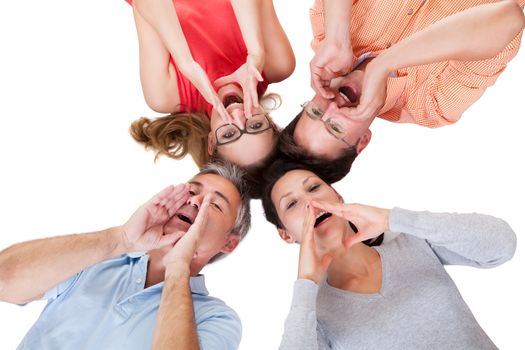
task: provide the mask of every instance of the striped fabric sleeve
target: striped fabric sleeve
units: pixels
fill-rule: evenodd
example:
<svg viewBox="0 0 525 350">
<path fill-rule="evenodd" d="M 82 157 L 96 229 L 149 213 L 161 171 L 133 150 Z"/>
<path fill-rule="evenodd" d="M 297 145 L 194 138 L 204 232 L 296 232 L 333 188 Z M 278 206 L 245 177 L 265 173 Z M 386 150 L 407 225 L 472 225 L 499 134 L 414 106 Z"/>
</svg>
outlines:
<svg viewBox="0 0 525 350">
<path fill-rule="evenodd" d="M 493 85 L 510 60 L 516 55 L 520 45 L 521 32 L 506 48 L 497 55 L 489 59 L 481 61 L 448 61 L 433 65 L 426 79 L 422 79 L 420 67 L 412 67 L 401 71 L 406 72 L 407 80 L 402 100 L 406 101 L 399 118 L 405 118 L 407 113 L 416 124 L 432 128 L 438 127 L 454 123 L 461 117 L 462 113 L 481 97 L 487 87 Z"/>
</svg>

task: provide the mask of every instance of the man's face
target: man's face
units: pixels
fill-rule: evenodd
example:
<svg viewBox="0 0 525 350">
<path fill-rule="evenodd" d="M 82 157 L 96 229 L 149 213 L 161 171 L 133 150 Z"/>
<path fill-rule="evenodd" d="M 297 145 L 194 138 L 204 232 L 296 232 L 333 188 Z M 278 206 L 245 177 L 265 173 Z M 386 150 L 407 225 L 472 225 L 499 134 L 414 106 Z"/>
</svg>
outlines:
<svg viewBox="0 0 525 350">
<path fill-rule="evenodd" d="M 348 118 L 345 114 L 345 108 L 354 107 L 358 104 L 361 93 L 362 71 L 356 70 L 341 78 L 333 80 L 332 88 L 336 94 L 333 99 L 327 99 L 317 94 L 313 98 L 306 106 L 301 115 L 294 132 L 294 139 L 297 144 L 313 155 L 330 159 L 335 159 L 351 146 L 356 146 L 363 135 L 369 132 L 368 128 L 373 120 L 357 121 Z"/>
<path fill-rule="evenodd" d="M 197 251 L 197 258 L 202 265 L 206 264 L 211 258 L 220 252 L 226 252 L 226 245 L 231 244 L 232 239 L 238 239 L 237 235 L 230 235 L 231 230 L 236 220 L 239 207 L 241 202 L 240 195 L 235 186 L 228 180 L 218 175 L 212 174 L 205 174 L 196 176 L 188 182 L 190 196 L 186 204 L 181 207 L 165 226 L 165 231 L 168 233 L 178 231 L 188 231 L 190 227 L 193 223 L 200 209 L 206 194 L 211 194 L 210 205 L 208 211 L 208 218 L 206 224 L 203 228 Z M 168 252 L 172 247 L 167 247 Z"/>
</svg>

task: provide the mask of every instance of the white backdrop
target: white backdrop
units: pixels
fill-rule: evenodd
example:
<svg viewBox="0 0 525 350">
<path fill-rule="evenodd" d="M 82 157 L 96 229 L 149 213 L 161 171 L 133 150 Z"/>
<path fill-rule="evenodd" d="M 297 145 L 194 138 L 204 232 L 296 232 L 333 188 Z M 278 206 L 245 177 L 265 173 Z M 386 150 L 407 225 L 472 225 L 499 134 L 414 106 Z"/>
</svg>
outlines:
<svg viewBox="0 0 525 350">
<path fill-rule="evenodd" d="M 30 1 L 2 1 L 0 13 L 0 158 L 1 164 L 0 199 L 0 249 L 21 241 L 54 235 L 92 231 L 123 223 L 137 206 L 168 184 L 186 181 L 197 170 L 190 159 L 177 162 L 167 158 L 153 164 L 153 156 L 134 143 L 127 131 L 130 122 L 141 115 L 154 116 L 143 100 L 139 79 L 137 40 L 130 6 L 122 0 L 82 2 L 62 1 Z M 373 141 L 356 162 L 352 174 L 335 186 L 347 200 L 386 207 L 398 206 L 410 209 L 487 213 L 506 219 L 517 232 L 519 244 L 513 261 L 492 270 L 452 267 L 448 269 L 480 324 L 501 349 L 524 349 L 525 345 L 522 335 L 525 309 L 523 275 L 525 256 L 522 239 L 525 171 L 523 165 L 525 115 L 524 108 L 525 53 L 523 49 L 496 83 L 455 125 L 435 130 L 409 125 L 398 125 L 379 120 L 372 125 Z M 204 270 L 211 295 L 221 297 L 238 312 L 243 322 L 242 349 L 275 349 L 279 344 L 296 274 L 298 247 L 281 242 L 273 227 L 264 220 L 259 202 L 253 201 L 253 230 L 232 256 Z M 299 105 L 310 97 L 308 63 L 312 55 L 309 45 L 311 37 L 308 15 L 309 1 L 282 1 L 276 1 L 277 11 L 297 56 L 297 70 L 287 81 L 271 86 L 271 91 L 281 94 L 284 105 L 272 114 L 279 125 L 285 125 L 299 111 Z M 37 318 L 44 304 L 38 301 L 23 308 L 0 302 L 0 349 L 14 349 Z"/>
</svg>

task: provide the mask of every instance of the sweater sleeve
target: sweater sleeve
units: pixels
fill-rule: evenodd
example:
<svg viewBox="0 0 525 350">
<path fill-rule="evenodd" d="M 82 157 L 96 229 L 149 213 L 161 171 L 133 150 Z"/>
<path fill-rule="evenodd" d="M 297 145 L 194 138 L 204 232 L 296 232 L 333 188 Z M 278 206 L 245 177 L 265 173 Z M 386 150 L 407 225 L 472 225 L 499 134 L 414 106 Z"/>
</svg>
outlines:
<svg viewBox="0 0 525 350">
<path fill-rule="evenodd" d="M 497 266 L 511 259 L 516 249 L 516 236 L 513 230 L 504 220 L 490 216 L 475 213 L 467 214 L 418 212 L 398 208 L 391 209 L 389 220 L 390 228 L 393 232 L 401 232 L 426 240 L 443 265 L 464 265 L 482 268 L 488 268 Z"/>
<path fill-rule="evenodd" d="M 285 322 L 284 332 L 279 349 L 284 350 L 306 350 L 329 349 L 317 323 L 316 308 L 316 300 L 319 287 L 312 281 L 305 279 L 298 279 L 294 285 L 294 292 L 290 311 Z"/>
</svg>

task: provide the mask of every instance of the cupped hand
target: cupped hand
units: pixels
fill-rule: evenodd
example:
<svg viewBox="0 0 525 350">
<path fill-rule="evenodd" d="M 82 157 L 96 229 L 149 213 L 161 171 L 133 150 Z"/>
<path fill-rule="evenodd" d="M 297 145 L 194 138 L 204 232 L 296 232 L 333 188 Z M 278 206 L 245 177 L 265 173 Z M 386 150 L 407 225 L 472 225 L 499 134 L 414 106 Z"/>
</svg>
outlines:
<svg viewBox="0 0 525 350">
<path fill-rule="evenodd" d="M 383 68 L 380 64 L 374 64 L 378 61 L 372 61 L 366 67 L 364 76 L 359 104 L 355 107 L 345 108 L 345 115 L 351 119 L 358 121 L 361 121 L 376 117 L 378 116 L 385 103 L 387 96 L 387 81 L 389 72 Z"/>
<path fill-rule="evenodd" d="M 243 95 L 244 111 L 247 118 L 251 117 L 254 107 L 259 107 L 259 98 L 257 88 L 258 83 L 264 81 L 261 73 L 264 63 L 262 59 L 248 54 L 246 63 L 245 63 L 239 67 L 236 71 L 229 75 L 218 78 L 214 83 L 215 87 L 219 88 L 228 84 L 238 84 L 242 87 Z"/>
<path fill-rule="evenodd" d="M 310 203 L 307 207 L 307 212 L 305 220 L 303 224 L 302 239 L 300 250 L 298 276 L 299 279 L 308 279 L 318 284 L 325 273 L 333 258 L 327 254 L 321 254 L 318 252 L 313 231 L 314 231 L 315 217 L 312 205 Z"/>
<path fill-rule="evenodd" d="M 331 213 L 353 223 L 357 227 L 358 231 L 356 234 L 345 239 L 344 244 L 346 248 L 350 248 L 353 245 L 360 242 L 377 237 L 389 229 L 389 218 L 390 210 L 381 208 L 358 204 L 331 203 L 327 202 L 312 202 L 313 206 Z"/>
<path fill-rule="evenodd" d="M 147 202 L 140 206 L 125 224 L 122 227 L 123 229 L 121 241 L 127 252 L 144 251 L 160 248 L 173 243 L 180 237 L 180 233 L 164 234 L 164 226 L 180 207 L 184 205 L 189 197 L 187 184 L 182 184 L 175 186 L 169 186 L 154 196 Z"/>
<path fill-rule="evenodd" d="M 232 119 L 223 104 L 212 85 L 206 73 L 202 68 L 197 62 L 193 61 L 182 69 L 181 70 L 183 73 L 191 82 L 197 89 L 208 103 L 212 105 L 215 110 L 216 110 L 223 121 L 230 124 L 232 123 Z"/>
<path fill-rule="evenodd" d="M 197 256 L 198 252 L 198 245 L 202 235 L 202 233 L 207 224 L 210 201 L 211 196 L 208 193 L 204 198 L 195 220 L 187 232 L 179 233 L 180 238 L 169 252 L 163 257 L 163 263 L 167 269 L 170 266 L 188 268 L 193 258 Z"/>
<path fill-rule="evenodd" d="M 335 97 L 335 93 L 329 89 L 331 80 L 339 76 L 345 75 L 349 73 L 352 67 L 353 55 L 352 47 L 348 45 L 343 46 L 332 41 L 324 40 L 321 44 L 310 63 L 311 79 L 311 85 L 315 92 L 325 98 L 330 99 Z"/>
</svg>

